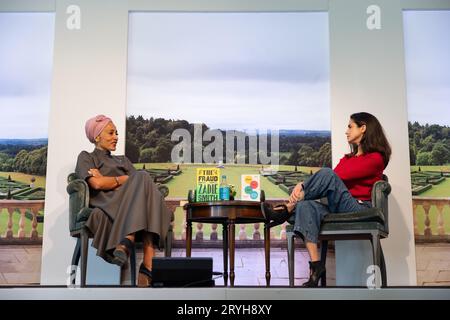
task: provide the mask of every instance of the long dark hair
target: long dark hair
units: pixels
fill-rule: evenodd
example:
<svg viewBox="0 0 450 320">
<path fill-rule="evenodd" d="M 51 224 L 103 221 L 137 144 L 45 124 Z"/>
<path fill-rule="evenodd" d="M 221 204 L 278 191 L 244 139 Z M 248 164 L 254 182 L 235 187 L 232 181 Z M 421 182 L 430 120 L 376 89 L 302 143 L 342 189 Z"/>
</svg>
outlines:
<svg viewBox="0 0 450 320">
<path fill-rule="evenodd" d="M 350 116 L 351 120 L 359 127 L 366 124 L 366 130 L 360 142 L 363 153 L 378 152 L 382 155 L 384 162 L 385 168 L 388 164 L 390 159 L 391 153 L 391 147 L 386 137 L 383 129 L 380 123 L 376 117 L 369 113 L 365 112 L 358 112 L 360 113 L 355 113 Z M 358 144 L 351 144 L 351 151 L 350 155 L 356 156 L 358 150 Z"/>
</svg>

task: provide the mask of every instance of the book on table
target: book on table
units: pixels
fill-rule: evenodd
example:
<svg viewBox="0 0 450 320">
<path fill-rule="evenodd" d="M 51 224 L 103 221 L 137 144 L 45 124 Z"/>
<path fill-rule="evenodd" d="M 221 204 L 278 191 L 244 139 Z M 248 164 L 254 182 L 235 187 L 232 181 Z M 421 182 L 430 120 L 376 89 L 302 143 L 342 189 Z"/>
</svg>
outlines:
<svg viewBox="0 0 450 320">
<path fill-rule="evenodd" d="M 195 202 L 206 202 L 217 201 L 221 198 L 219 198 L 220 173 L 220 169 L 216 168 L 197 168 L 196 179 L 196 185 Z"/>
</svg>

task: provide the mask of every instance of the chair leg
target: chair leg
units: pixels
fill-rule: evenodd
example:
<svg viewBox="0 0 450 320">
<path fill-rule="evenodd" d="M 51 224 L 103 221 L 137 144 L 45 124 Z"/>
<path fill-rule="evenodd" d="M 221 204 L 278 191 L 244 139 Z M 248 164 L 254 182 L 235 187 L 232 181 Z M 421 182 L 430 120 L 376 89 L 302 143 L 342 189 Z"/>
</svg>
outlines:
<svg viewBox="0 0 450 320">
<path fill-rule="evenodd" d="M 171 257 L 172 248 L 173 236 L 173 231 L 172 226 L 168 231 L 167 235 L 166 235 L 164 251 L 165 255 L 165 257 Z"/>
<path fill-rule="evenodd" d="M 130 258 L 130 272 L 131 284 L 132 286 L 136 286 L 136 254 L 135 245 L 133 245 L 132 249 L 131 247 Z"/>
<path fill-rule="evenodd" d="M 85 287 L 86 285 L 86 276 L 87 268 L 88 248 L 88 242 L 89 238 L 86 230 L 83 229 L 81 232 L 81 287 Z"/>
<path fill-rule="evenodd" d="M 373 258 L 373 265 L 377 267 L 378 269 L 379 270 L 375 270 L 375 284 L 376 286 L 379 282 L 379 278 L 378 280 L 379 275 L 378 271 L 381 271 L 380 260 L 380 240 L 378 232 L 374 232 L 373 234 L 372 232 L 372 239 L 371 239 Z"/>
<path fill-rule="evenodd" d="M 222 225 L 222 236 L 223 242 L 222 240 L 223 250 L 223 267 L 224 273 L 223 271 L 224 286 L 227 286 L 228 274 L 228 226 L 225 222 Z"/>
<path fill-rule="evenodd" d="M 288 263 L 289 283 L 289 287 L 294 287 L 294 274 L 295 276 L 294 269 L 294 256 L 295 252 L 294 243 L 294 233 L 292 232 L 288 232 L 287 235 L 287 245 Z"/>
<path fill-rule="evenodd" d="M 326 264 L 326 260 L 328 247 L 328 242 L 327 240 L 323 240 L 321 243 L 321 261 L 325 267 Z M 325 271 L 321 279 L 321 285 L 322 287 L 326 287 L 326 273 Z"/>
<path fill-rule="evenodd" d="M 74 250 L 71 263 L 71 275 L 70 273 L 71 280 L 71 284 L 74 285 L 75 285 L 76 279 L 76 275 L 79 262 L 80 258 L 81 250 L 81 238 L 79 237 L 78 236 L 77 241 Z"/>
<path fill-rule="evenodd" d="M 380 249 L 379 247 L 380 257 L 381 269 L 382 287 L 387 287 L 387 273 L 385 261 L 384 254 L 381 245 L 381 240 L 380 242 Z"/>
</svg>

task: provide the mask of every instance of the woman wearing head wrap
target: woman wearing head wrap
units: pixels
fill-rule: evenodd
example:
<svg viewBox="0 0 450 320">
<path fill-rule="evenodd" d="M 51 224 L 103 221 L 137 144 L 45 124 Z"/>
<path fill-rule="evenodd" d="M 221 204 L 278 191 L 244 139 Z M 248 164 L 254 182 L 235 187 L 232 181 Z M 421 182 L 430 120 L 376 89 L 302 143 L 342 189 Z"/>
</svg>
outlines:
<svg viewBox="0 0 450 320">
<path fill-rule="evenodd" d="M 172 214 L 165 205 L 164 198 L 146 171 L 136 171 L 130 160 L 124 156 L 113 156 L 110 151 L 115 151 L 118 138 L 118 134 L 115 126 L 111 119 L 103 115 L 99 115 L 88 120 L 85 126 L 86 135 L 90 142 L 95 143 L 95 150 L 90 153 L 83 151 L 78 157 L 75 173 L 82 179 L 86 180 L 90 188 L 90 206 L 94 208 L 86 224 L 94 236 L 92 245 L 97 249 L 97 255 L 109 262 L 122 266 L 127 262 L 130 249 L 136 240 L 142 240 L 144 249 L 144 260 L 139 269 L 138 286 L 149 286 L 151 282 L 152 259 L 154 255 L 154 245 L 158 244 L 160 240 L 165 239 L 170 223 Z"/>
</svg>

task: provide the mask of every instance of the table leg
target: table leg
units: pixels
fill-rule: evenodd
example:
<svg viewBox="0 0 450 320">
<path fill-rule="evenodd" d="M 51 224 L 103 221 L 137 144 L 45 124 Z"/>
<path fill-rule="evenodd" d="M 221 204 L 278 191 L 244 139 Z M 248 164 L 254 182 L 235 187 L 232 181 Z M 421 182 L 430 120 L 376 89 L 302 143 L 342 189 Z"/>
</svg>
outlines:
<svg viewBox="0 0 450 320">
<path fill-rule="evenodd" d="M 223 237 L 222 235 L 223 241 L 223 262 L 224 274 L 223 272 L 224 285 L 227 286 L 228 274 L 228 225 L 229 224 L 226 223 L 222 224 L 223 232 Z"/>
<path fill-rule="evenodd" d="M 186 257 L 191 257 L 192 238 L 192 223 L 191 221 L 187 221 L 186 224 Z"/>
<path fill-rule="evenodd" d="M 235 224 L 232 220 L 229 224 L 229 236 L 230 256 L 230 286 L 233 287 L 234 285 L 235 274 L 234 270 L 234 266 L 235 246 Z"/>
<path fill-rule="evenodd" d="M 270 272 L 270 228 L 269 228 L 267 223 L 265 223 L 264 226 L 264 237 L 265 251 L 265 255 L 266 273 L 265 275 L 266 279 L 266 287 L 270 286 L 271 273 Z"/>
</svg>

